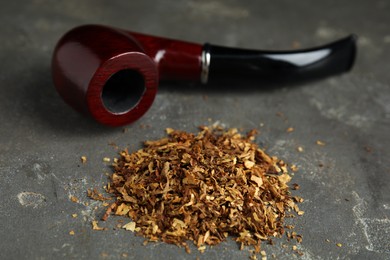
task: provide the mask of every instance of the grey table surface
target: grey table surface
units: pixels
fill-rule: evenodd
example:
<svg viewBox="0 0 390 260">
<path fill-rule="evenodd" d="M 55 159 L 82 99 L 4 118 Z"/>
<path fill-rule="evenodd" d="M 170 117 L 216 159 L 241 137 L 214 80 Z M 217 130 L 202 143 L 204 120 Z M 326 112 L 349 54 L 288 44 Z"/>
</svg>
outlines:
<svg viewBox="0 0 390 260">
<path fill-rule="evenodd" d="M 91 221 L 102 216 L 104 209 L 86 197 L 87 188 L 101 187 L 107 183 L 108 164 L 102 161 L 103 157 L 117 157 L 117 151 L 109 143 L 115 142 L 120 148 L 139 149 L 144 140 L 162 138 L 166 127 L 195 132 L 198 126 L 215 122 L 245 131 L 256 128 L 261 132 L 256 142 L 271 153 L 300 168 L 293 178 L 302 188 L 294 193 L 306 199 L 301 207 L 305 212 L 304 216 L 291 220 L 297 232 L 303 235 L 303 242 L 297 247 L 305 253 L 300 257 L 293 253 L 286 239 L 275 239 L 275 245 L 262 245 L 269 259 L 327 259 L 390 259 L 390 72 L 390 1 L 224 1 L 220 0 L 206 1 L 55 1 L 36 0 L 32 1 L 0 1 L 0 259 L 196 259 L 240 259 L 249 257 L 249 249 L 241 251 L 231 239 L 200 254 L 193 246 L 191 255 L 178 247 L 161 243 L 142 245 L 144 239 L 122 229 L 114 229 L 119 219 L 113 218 L 99 225 L 109 227 L 107 231 L 95 231 L 91 229 Z M 359 35 L 358 56 L 355 67 L 350 73 L 293 87 L 285 86 L 272 91 L 252 88 L 223 89 L 212 91 L 194 84 L 166 84 L 161 86 L 154 104 L 144 117 L 126 128 L 107 128 L 77 113 L 65 104 L 55 91 L 51 78 L 50 62 L 53 49 L 60 36 L 72 27 L 88 23 L 100 23 L 141 32 L 201 43 L 206 41 L 222 45 L 264 49 L 290 49 L 295 46 L 308 47 L 323 44 L 352 33 Z M 79 158 L 84 154 L 89 161 L 82 165 Z M 80 199 L 76 204 L 70 200 L 71 195 Z M 325 146 L 316 145 L 317 139 L 326 142 Z M 294 132 L 286 133 L 287 127 L 294 127 Z M 301 145 L 305 150 L 300 153 L 295 149 Z M 72 229 L 76 235 L 68 235 Z"/>
</svg>

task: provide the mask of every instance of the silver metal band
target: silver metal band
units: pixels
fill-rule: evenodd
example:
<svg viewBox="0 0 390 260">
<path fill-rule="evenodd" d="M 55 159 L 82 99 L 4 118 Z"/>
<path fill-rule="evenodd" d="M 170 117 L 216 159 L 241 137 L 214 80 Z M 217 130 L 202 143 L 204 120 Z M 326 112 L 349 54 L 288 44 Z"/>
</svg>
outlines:
<svg viewBox="0 0 390 260">
<path fill-rule="evenodd" d="M 201 79 L 200 79 L 202 84 L 207 84 L 209 76 L 209 70 L 211 57 L 210 55 L 209 44 L 205 43 L 207 44 L 204 44 L 203 49 L 201 56 Z"/>
</svg>

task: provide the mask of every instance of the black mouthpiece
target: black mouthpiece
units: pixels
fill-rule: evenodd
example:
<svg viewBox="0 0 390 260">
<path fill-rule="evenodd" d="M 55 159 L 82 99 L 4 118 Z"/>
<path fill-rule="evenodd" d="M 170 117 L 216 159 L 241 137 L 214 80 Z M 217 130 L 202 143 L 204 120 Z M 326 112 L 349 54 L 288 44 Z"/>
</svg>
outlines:
<svg viewBox="0 0 390 260">
<path fill-rule="evenodd" d="M 260 83 L 291 82 L 315 80 L 348 71 L 352 68 L 356 54 L 356 42 L 357 38 L 354 34 L 345 38 L 329 44 L 319 47 L 301 50 L 287 51 L 263 51 L 224 47 L 207 44 L 204 45 L 204 51 L 210 55 L 208 78 L 208 83 L 228 83 L 238 79 L 241 81 L 246 81 L 252 84 Z"/>
</svg>

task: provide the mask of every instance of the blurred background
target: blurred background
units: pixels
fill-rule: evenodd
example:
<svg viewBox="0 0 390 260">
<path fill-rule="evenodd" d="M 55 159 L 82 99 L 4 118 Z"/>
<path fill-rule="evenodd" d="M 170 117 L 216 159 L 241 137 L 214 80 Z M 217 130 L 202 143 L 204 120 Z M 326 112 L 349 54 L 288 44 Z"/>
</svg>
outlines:
<svg viewBox="0 0 390 260">
<path fill-rule="evenodd" d="M 262 245 L 269 259 L 390 259 L 390 160 L 390 140 L 388 132 L 390 125 L 390 75 L 389 71 L 390 49 L 390 3 L 386 1 L 236 1 L 230 0 L 196 1 L 105 1 L 99 0 L 73 1 L 17 0 L 0 2 L 0 237 L 0 259 L 153 259 L 163 257 L 167 259 L 219 259 L 223 258 L 240 259 L 249 257 L 249 249 L 241 251 L 231 239 L 201 254 L 192 246 L 193 254 L 188 254 L 181 248 L 161 243 L 142 245 L 143 239 L 121 229 L 115 229 L 118 219 L 112 218 L 102 225 L 110 230 L 99 232 L 91 230 L 91 221 L 102 216 L 105 208 L 87 199 L 86 189 L 105 186 L 110 167 L 102 161 L 103 157 L 115 157 L 118 151 L 114 146 L 135 150 L 141 148 L 143 140 L 162 138 L 166 127 L 195 132 L 198 126 L 217 122 L 227 127 L 236 127 L 245 132 L 256 127 L 260 132 L 256 142 L 269 153 L 299 167 L 292 181 L 300 184 L 302 189 L 293 193 L 306 199 L 302 206 L 306 215 L 290 221 L 304 238 L 298 248 L 305 253 L 300 257 L 291 250 L 292 244 L 283 239 L 275 239 L 275 245 Z M 58 39 L 67 31 L 76 26 L 91 23 L 103 24 L 148 34 L 201 43 L 208 42 L 220 45 L 245 48 L 283 50 L 311 47 L 324 44 L 353 33 L 358 34 L 358 56 L 354 68 L 349 73 L 323 80 L 295 86 L 284 86 L 271 91 L 259 89 L 209 91 L 197 84 L 181 84 L 167 83 L 160 86 L 156 99 L 151 109 L 138 121 L 126 127 L 110 128 L 98 124 L 67 106 L 56 92 L 51 79 L 51 56 Z M 87 156 L 88 164 L 80 164 L 80 156 Z M 73 196 L 79 198 L 77 203 L 70 201 Z M 304 152 L 297 152 L 297 147 L 303 147 Z M 317 146 L 318 139 L 326 146 Z M 290 127 L 294 128 L 294 132 L 285 131 Z"/>
</svg>

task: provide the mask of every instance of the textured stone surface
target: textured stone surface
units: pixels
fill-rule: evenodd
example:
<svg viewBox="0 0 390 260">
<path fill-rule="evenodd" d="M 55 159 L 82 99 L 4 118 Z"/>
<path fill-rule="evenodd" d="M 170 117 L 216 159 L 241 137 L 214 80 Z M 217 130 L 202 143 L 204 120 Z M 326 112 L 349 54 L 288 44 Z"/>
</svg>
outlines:
<svg viewBox="0 0 390 260">
<path fill-rule="evenodd" d="M 198 125 L 218 121 L 228 127 L 237 127 L 246 130 L 257 128 L 262 132 L 256 141 L 269 152 L 300 168 L 293 178 L 302 188 L 296 192 L 307 200 L 300 207 L 306 212 L 304 216 L 291 221 L 303 236 L 303 243 L 297 247 L 305 253 L 300 259 L 390 259 L 390 136 L 390 75 L 388 71 L 390 56 L 390 4 L 386 1 L 283 1 L 173 1 L 52 1 L 37 0 L 33 1 L 1 1 L 0 6 L 0 183 L 0 259 L 7 259 L 125 259 L 126 253 L 128 259 L 164 258 L 169 259 L 193 259 L 197 256 L 207 259 L 245 259 L 249 254 L 247 250 L 239 251 L 237 245 L 230 240 L 201 254 L 193 248 L 191 256 L 175 246 L 159 243 L 142 246 L 143 239 L 126 230 L 91 231 L 91 220 L 101 217 L 104 211 L 86 198 L 86 189 L 103 186 L 107 180 L 105 173 L 111 171 L 102 157 L 114 157 L 117 152 L 109 143 L 114 141 L 120 148 L 139 149 L 143 140 L 161 138 L 166 127 L 195 131 Z M 141 120 L 127 127 L 127 131 L 101 126 L 73 111 L 58 96 L 51 81 L 50 60 L 55 43 L 63 33 L 74 26 L 88 23 L 101 23 L 147 33 L 202 43 L 207 41 L 215 44 L 264 49 L 289 49 L 295 46 L 308 47 L 325 43 L 354 32 L 359 36 L 359 53 L 355 68 L 349 74 L 292 87 L 286 86 L 271 91 L 253 88 L 215 89 L 189 84 L 166 84 L 161 87 L 152 108 Z M 286 239 L 280 239 L 275 246 L 263 245 L 270 258 L 272 253 L 279 259 L 296 258 L 291 252 L 292 243 L 287 249 L 280 246 Z M 118 220 L 112 217 L 105 226 L 114 227 Z M 86 164 L 79 163 L 82 155 L 89 157 Z M 317 139 L 326 142 L 325 146 L 316 145 Z M 71 202 L 70 196 L 78 197 L 79 203 Z M 299 145 L 305 149 L 302 153 L 296 152 Z M 292 127 L 296 130 L 287 134 L 287 127 Z M 76 233 L 72 236 L 68 234 L 72 230 Z"/>
</svg>

